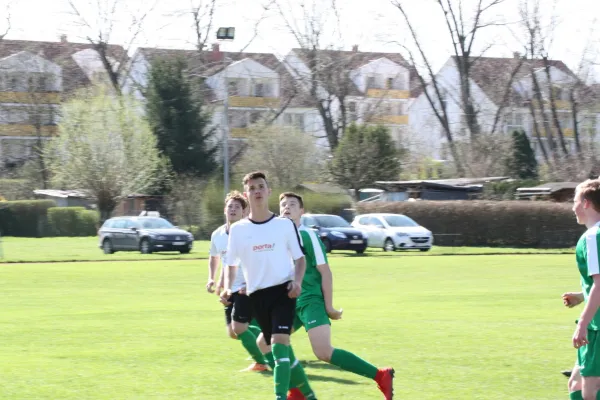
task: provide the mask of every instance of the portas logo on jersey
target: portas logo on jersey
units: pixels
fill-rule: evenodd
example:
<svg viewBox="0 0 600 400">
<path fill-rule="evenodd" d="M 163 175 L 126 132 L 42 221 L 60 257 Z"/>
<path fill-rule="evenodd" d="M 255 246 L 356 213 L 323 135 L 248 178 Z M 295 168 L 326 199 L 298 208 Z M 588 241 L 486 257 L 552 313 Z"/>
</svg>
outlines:
<svg viewBox="0 0 600 400">
<path fill-rule="evenodd" d="M 253 250 L 254 252 L 258 252 L 273 251 L 275 246 L 275 243 L 271 244 L 253 245 Z"/>
</svg>

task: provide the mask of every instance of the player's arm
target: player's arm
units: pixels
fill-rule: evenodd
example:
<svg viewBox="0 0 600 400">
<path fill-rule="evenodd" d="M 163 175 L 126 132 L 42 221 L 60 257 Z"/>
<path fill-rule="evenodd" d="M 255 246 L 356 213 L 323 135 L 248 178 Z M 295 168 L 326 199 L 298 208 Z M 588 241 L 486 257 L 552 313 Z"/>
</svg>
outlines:
<svg viewBox="0 0 600 400">
<path fill-rule="evenodd" d="M 213 293 L 215 290 L 215 276 L 217 271 L 220 258 L 219 256 L 212 256 L 212 254 L 209 258 L 208 274 L 209 272 L 208 281 L 206 286 L 208 293 Z M 217 284 L 217 289 L 218 291 L 219 284 Z M 222 282 L 221 278 L 218 282 Z"/>
<path fill-rule="evenodd" d="M 321 240 L 314 234 L 310 231 L 309 235 L 311 239 L 314 254 L 317 265 L 316 267 L 321 275 L 321 282 L 322 280 L 321 289 L 322 291 L 327 313 L 330 318 L 336 320 L 341 318 L 343 310 L 336 310 L 333 306 L 333 277 L 325 252 L 325 248 Z"/>
<path fill-rule="evenodd" d="M 221 294 L 221 302 L 228 305 L 228 301 L 231 296 L 231 291 L 232 285 L 236 275 L 238 260 L 237 262 L 238 254 L 237 256 L 236 237 L 236 232 L 233 226 L 229 233 L 228 243 L 224 265 L 225 265 L 223 275 L 224 273 L 224 288 Z"/>
<path fill-rule="evenodd" d="M 209 293 L 214 293 L 214 288 L 215 282 L 214 280 L 218 266 L 220 258 L 216 246 L 214 238 L 214 233 L 212 238 L 211 236 L 211 244 L 209 252 L 210 257 L 209 258 L 208 272 L 209 276 L 208 277 L 208 281 L 206 285 L 206 288 Z"/>
<path fill-rule="evenodd" d="M 289 297 L 296 298 L 301 294 L 301 288 L 306 269 L 306 261 L 304 255 L 304 250 L 302 247 L 299 233 L 295 224 L 290 220 L 291 225 L 287 232 L 287 247 L 294 261 L 295 268 L 294 269 L 294 281 L 289 284 Z"/>
</svg>

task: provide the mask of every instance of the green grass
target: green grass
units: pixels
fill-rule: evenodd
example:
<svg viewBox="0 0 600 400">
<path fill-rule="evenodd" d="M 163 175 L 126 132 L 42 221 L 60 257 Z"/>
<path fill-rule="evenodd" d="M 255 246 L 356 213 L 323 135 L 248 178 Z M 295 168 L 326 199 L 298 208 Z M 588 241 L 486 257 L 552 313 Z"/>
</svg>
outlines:
<svg viewBox="0 0 600 400">
<path fill-rule="evenodd" d="M 0 264 L 0 399 L 235 399 L 255 400 L 272 398 L 272 376 L 236 372 L 250 364 L 240 343 L 226 337 L 222 309 L 215 296 L 204 293 L 205 263 L 193 260 L 159 260 L 148 258 L 148 262 Z M 489 400 L 566 399 L 566 380 L 559 372 L 573 365 L 575 354 L 569 343 L 579 309 L 565 310 L 560 299 L 561 292 L 578 289 L 578 276 L 572 255 L 405 257 L 397 255 L 381 257 L 332 257 L 335 284 L 334 305 L 345 308 L 344 319 L 333 323 L 334 345 L 349 350 L 380 366 L 391 365 L 397 370 L 396 391 L 397 399 L 484 399 Z M 315 361 L 304 331 L 292 336 L 297 355 L 307 363 L 306 370 L 320 399 L 382 399 L 373 382 Z"/>
<path fill-rule="evenodd" d="M 98 245 L 98 239 L 94 237 L 84 237 L 30 238 L 3 237 L 0 243 L 0 262 L 18 262 L 95 261 L 140 260 L 195 259 L 207 259 L 209 247 L 209 241 L 198 241 L 194 242 L 194 248 L 190 254 L 182 255 L 177 252 L 169 252 L 147 255 L 143 255 L 138 252 L 120 252 L 110 255 L 104 255 Z M 379 249 L 369 249 L 367 253 L 371 255 L 396 257 L 400 255 L 416 256 L 429 255 L 444 255 L 463 254 L 467 255 L 516 254 L 539 254 L 554 253 L 559 254 L 563 253 L 572 254 L 573 249 L 522 249 L 479 247 L 444 247 L 434 246 L 430 252 L 424 253 L 412 251 L 392 253 L 385 253 Z M 348 256 L 354 256 L 355 252 L 335 251 L 333 255 Z"/>
</svg>

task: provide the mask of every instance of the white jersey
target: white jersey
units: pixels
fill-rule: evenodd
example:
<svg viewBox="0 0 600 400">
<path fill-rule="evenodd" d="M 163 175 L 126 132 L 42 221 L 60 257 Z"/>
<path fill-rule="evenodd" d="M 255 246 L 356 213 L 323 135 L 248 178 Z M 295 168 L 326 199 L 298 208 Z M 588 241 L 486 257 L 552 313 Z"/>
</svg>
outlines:
<svg viewBox="0 0 600 400">
<path fill-rule="evenodd" d="M 221 261 L 222 267 L 225 271 L 226 261 L 225 263 L 226 255 L 227 251 L 228 239 L 227 225 L 223 225 L 218 228 L 212 233 L 211 237 L 210 256 L 219 256 Z M 245 282 L 243 274 L 239 267 L 232 285 L 232 292 L 236 292 L 245 286 Z"/>
<path fill-rule="evenodd" d="M 236 265 L 240 262 L 243 266 L 242 270 L 247 286 L 248 294 L 258 290 L 282 284 L 293 279 L 294 271 L 293 264 L 290 259 L 296 260 L 304 256 L 298 231 L 292 220 L 274 216 L 265 222 L 255 222 L 249 219 L 245 219 L 234 224 L 230 229 L 226 258 L 228 265 Z"/>
</svg>

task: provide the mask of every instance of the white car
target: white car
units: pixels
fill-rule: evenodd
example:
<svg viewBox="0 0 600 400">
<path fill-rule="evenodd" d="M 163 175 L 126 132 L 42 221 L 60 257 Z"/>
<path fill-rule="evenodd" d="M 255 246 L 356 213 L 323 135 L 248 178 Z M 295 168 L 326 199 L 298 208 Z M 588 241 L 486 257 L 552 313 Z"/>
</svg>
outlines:
<svg viewBox="0 0 600 400">
<path fill-rule="evenodd" d="M 386 251 L 390 251 L 406 249 L 418 249 L 421 251 L 426 251 L 430 250 L 433 244 L 433 236 L 432 232 L 416 223 L 413 219 L 401 214 L 373 213 L 371 214 L 362 214 L 355 217 L 352 223 L 353 226 L 365 232 L 368 236 L 368 247 L 377 247 L 382 248 Z"/>
</svg>

